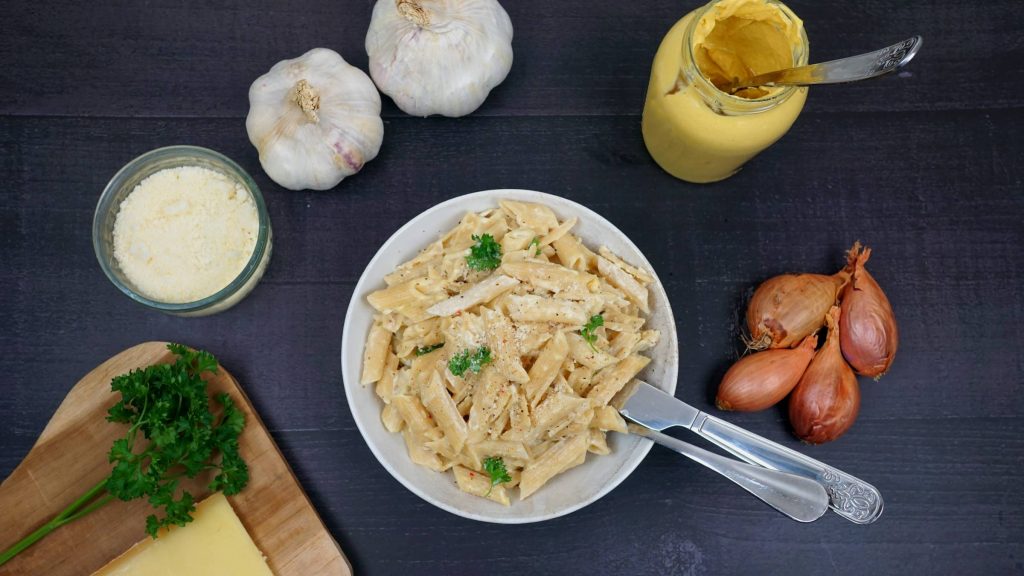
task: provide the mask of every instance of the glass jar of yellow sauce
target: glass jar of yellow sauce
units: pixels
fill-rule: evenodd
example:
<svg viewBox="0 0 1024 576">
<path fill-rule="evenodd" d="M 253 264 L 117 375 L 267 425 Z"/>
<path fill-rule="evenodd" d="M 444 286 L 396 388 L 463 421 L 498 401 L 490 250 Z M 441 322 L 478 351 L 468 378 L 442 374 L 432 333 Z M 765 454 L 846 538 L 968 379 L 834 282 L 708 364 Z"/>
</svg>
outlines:
<svg viewBox="0 0 1024 576">
<path fill-rule="evenodd" d="M 745 163 L 784 135 L 802 110 L 807 94 L 807 87 L 770 87 L 746 88 L 732 95 L 718 89 L 736 77 L 746 77 L 788 67 L 804 65 L 808 63 L 808 42 L 801 20 L 786 6 L 774 0 L 716 0 L 684 16 L 665 36 L 654 59 L 642 120 L 644 141 L 650 154 L 662 168 L 677 178 L 696 183 L 714 182 L 731 176 Z"/>
</svg>

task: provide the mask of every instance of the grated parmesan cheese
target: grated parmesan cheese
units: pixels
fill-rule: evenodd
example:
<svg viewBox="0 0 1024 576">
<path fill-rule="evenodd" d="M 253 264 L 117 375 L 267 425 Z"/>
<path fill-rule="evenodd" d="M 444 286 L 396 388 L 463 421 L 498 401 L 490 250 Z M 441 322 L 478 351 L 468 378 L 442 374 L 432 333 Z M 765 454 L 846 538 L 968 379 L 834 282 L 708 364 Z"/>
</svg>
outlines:
<svg viewBox="0 0 1024 576">
<path fill-rule="evenodd" d="M 222 173 L 198 166 L 187 166 L 161 170 L 142 180 L 120 204 L 113 231 L 114 256 L 122 271 L 138 292 L 154 300 L 169 303 L 193 302 L 209 296 L 224 288 L 241 273 L 254 251 L 259 231 L 259 216 L 251 196 L 243 186 Z"/>
</svg>

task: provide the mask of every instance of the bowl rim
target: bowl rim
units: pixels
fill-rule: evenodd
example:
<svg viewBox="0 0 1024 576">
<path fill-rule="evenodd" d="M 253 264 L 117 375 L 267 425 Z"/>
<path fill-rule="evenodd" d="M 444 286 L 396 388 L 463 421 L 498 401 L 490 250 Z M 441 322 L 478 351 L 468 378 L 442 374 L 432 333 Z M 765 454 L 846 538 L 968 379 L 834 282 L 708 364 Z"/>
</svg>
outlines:
<svg viewBox="0 0 1024 576">
<path fill-rule="evenodd" d="M 580 216 L 594 221 L 616 234 L 623 243 L 635 252 L 640 261 L 633 263 L 644 267 L 655 279 L 654 285 L 664 296 L 668 343 L 666 381 L 658 383 L 660 388 L 674 395 L 677 387 L 679 362 L 678 337 L 673 312 L 663 284 L 647 258 L 625 233 L 601 215 L 574 200 L 548 193 L 524 189 L 490 189 L 454 197 L 436 204 L 413 217 L 388 238 L 369 261 L 353 289 L 345 315 L 340 351 L 342 384 L 345 392 L 348 408 L 365 443 L 382 467 L 396 480 L 411 492 L 425 501 L 452 514 L 474 520 L 499 524 L 522 524 L 549 520 L 572 513 L 601 499 L 628 478 L 648 454 L 654 443 L 641 441 L 631 452 L 624 454 L 624 460 L 611 479 L 591 496 L 567 506 L 545 513 L 511 517 L 482 514 L 451 506 L 422 489 L 414 482 L 406 478 L 388 463 L 381 448 L 372 441 L 367 428 L 371 423 L 367 415 L 353 410 L 353 396 L 356 392 L 370 390 L 357 382 L 350 384 L 345 376 L 349 369 L 345 352 L 352 344 L 351 323 L 356 306 L 367 305 L 359 296 L 369 282 L 380 283 L 384 278 L 369 278 L 368 273 L 374 266 L 409 229 L 421 224 L 426 219 L 454 205 L 482 198 L 496 200 L 509 197 L 518 201 L 548 202 L 557 213 L 559 204 L 569 204 Z M 363 341 L 356 337 L 355 345 Z M 376 414 L 379 423 L 379 409 Z"/>
<path fill-rule="evenodd" d="M 266 204 L 258 186 L 244 169 L 224 154 L 208 148 L 192 145 L 171 145 L 150 150 L 135 157 L 116 172 L 103 189 L 94 211 L 92 229 L 92 241 L 95 255 L 106 277 L 124 294 L 137 303 L 152 309 L 175 314 L 198 312 L 219 303 L 242 289 L 257 271 L 269 247 L 271 228 Z M 162 302 L 148 297 L 130 287 L 115 274 L 111 266 L 101 255 L 103 222 L 110 211 L 119 210 L 120 206 L 112 203 L 105 212 L 101 209 L 106 201 L 116 194 L 130 177 L 154 162 L 167 159 L 181 158 L 186 159 L 199 157 L 224 166 L 228 177 L 238 180 L 246 189 L 255 203 L 258 217 L 258 233 L 252 254 L 239 274 L 225 287 L 206 297 L 190 302 L 176 303 Z M 113 259 L 113 250 L 111 246 L 108 251 Z"/>
</svg>

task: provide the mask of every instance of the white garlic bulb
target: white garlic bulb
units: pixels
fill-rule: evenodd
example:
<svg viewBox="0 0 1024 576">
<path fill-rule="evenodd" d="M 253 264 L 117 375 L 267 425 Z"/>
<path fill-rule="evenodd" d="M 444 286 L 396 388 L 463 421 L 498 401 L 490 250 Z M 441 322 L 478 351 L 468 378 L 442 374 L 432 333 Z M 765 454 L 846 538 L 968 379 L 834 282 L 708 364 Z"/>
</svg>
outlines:
<svg viewBox="0 0 1024 576">
<path fill-rule="evenodd" d="M 338 54 L 330 49 L 316 48 L 297 58 L 279 62 L 251 85 L 249 92 L 250 109 L 246 121 L 248 137 L 258 151 L 261 164 L 268 176 L 281 186 L 293 190 L 325 190 L 334 187 L 346 177 L 356 173 L 378 154 L 383 138 L 383 125 L 380 115 L 381 99 L 373 83 L 365 73 L 349 64 Z"/>
<path fill-rule="evenodd" d="M 437 114 L 456 118 L 471 113 L 481 105 L 491 90 L 505 79 L 512 65 L 513 55 L 511 44 L 513 33 L 511 22 L 506 12 L 496 0 L 378 0 L 375 5 L 365 43 L 369 61 L 370 74 L 380 90 L 392 98 L 399 108 L 410 115 L 425 116 Z"/>
</svg>

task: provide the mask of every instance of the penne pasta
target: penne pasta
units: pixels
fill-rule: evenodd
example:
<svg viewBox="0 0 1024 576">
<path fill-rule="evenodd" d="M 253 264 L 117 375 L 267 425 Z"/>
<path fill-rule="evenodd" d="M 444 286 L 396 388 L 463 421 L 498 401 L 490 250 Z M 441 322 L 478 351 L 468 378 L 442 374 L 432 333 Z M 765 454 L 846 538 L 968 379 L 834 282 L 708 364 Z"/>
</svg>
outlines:
<svg viewBox="0 0 1024 576">
<path fill-rule="evenodd" d="M 588 273 L 573 270 L 557 264 L 541 262 L 520 261 L 504 263 L 501 268 L 509 275 L 520 281 L 551 292 L 555 294 L 564 293 L 581 296 L 596 291 L 599 285 L 596 277 Z"/>
<path fill-rule="evenodd" d="M 585 247 L 580 240 L 571 234 L 567 234 L 553 241 L 551 246 L 555 249 L 557 258 L 562 265 L 575 270 L 584 271 L 592 270 L 596 268 L 596 255 Z"/>
<path fill-rule="evenodd" d="M 603 257 L 598 257 L 597 260 L 598 269 L 601 275 L 605 277 L 610 284 L 622 291 L 627 298 L 638 306 L 642 312 L 649 313 L 648 302 L 648 292 L 646 287 L 641 285 L 640 283 L 625 271 Z"/>
<path fill-rule="evenodd" d="M 581 457 L 585 457 L 590 439 L 589 433 L 584 433 L 561 440 L 547 450 L 535 461 L 529 464 L 524 468 L 519 486 L 521 499 L 527 498 L 557 474 L 580 463 Z"/>
<path fill-rule="evenodd" d="M 480 304 L 485 304 L 519 283 L 516 279 L 500 274 L 488 278 L 474 285 L 460 294 L 437 303 L 426 310 L 427 313 L 436 316 L 451 316 Z"/>
<path fill-rule="evenodd" d="M 614 431 L 622 433 L 627 433 L 625 421 L 614 406 L 604 405 L 595 409 L 594 417 L 590 423 L 590 427 L 603 431 Z"/>
<path fill-rule="evenodd" d="M 488 437 L 500 415 L 504 412 L 511 395 L 508 384 L 494 368 L 485 368 L 481 376 L 473 395 L 472 406 L 469 413 L 468 428 L 470 442 L 479 442 Z"/>
<path fill-rule="evenodd" d="M 568 354 L 569 348 L 564 333 L 558 332 L 546 345 L 528 372 L 529 379 L 525 388 L 525 395 L 530 406 L 536 407 L 543 395 L 559 373 L 561 367 Z"/>
<path fill-rule="evenodd" d="M 571 301 L 532 295 L 509 295 L 506 300 L 510 318 L 518 322 L 549 322 L 582 326 L 588 319 L 586 310 L 578 304 Z"/>
<path fill-rule="evenodd" d="M 595 346 L 593 347 L 578 334 L 568 334 L 567 337 L 569 348 L 573 359 L 577 364 L 588 367 L 595 371 L 599 370 L 619 361 L 616 357 L 599 349 Z"/>
<path fill-rule="evenodd" d="M 606 246 L 601 246 L 598 251 L 600 255 L 613 263 L 631 275 L 640 282 L 644 284 L 650 284 L 654 282 L 654 278 L 650 274 L 643 270 L 627 263 L 612 252 Z"/>
<path fill-rule="evenodd" d="M 539 246 L 547 246 L 551 244 L 555 241 L 567 235 L 570 229 L 574 227 L 578 220 L 576 217 L 572 217 L 551 230 L 539 240 Z"/>
<path fill-rule="evenodd" d="M 397 409 L 394 405 L 388 404 L 382 410 L 381 417 L 385 427 L 388 431 L 393 433 L 401 431 L 404 424 L 404 421 Z"/>
<path fill-rule="evenodd" d="M 484 320 L 487 343 L 494 356 L 494 365 L 506 380 L 519 383 L 526 383 L 530 378 L 522 365 L 513 325 L 506 316 L 488 308 L 481 308 L 481 315 Z"/>
<path fill-rule="evenodd" d="M 641 354 L 658 344 L 659 332 L 645 328 L 649 286 L 655 276 L 626 262 L 603 246 L 595 254 L 573 234 L 576 218 L 560 221 L 551 209 L 540 204 L 508 200 L 487 211 L 466 214 L 456 226 L 383 278 L 384 286 L 366 297 L 377 313 L 365 343 L 360 380 L 381 399 L 381 423 L 387 431 L 402 435 L 411 461 L 434 471 L 453 474 L 457 486 L 468 494 L 510 506 L 517 487 L 520 500 L 528 497 L 559 474 L 585 462 L 588 454 L 609 455 L 608 432 L 626 433 L 629 429 L 617 409 L 650 359 Z"/>
<path fill-rule="evenodd" d="M 501 200 L 498 205 L 507 213 L 511 214 L 520 227 L 526 227 L 536 231 L 540 235 L 545 235 L 552 229 L 558 227 L 558 220 L 555 214 L 547 207 L 539 204 L 505 200 Z"/>
<path fill-rule="evenodd" d="M 495 501 L 506 506 L 510 505 L 510 499 L 504 486 L 498 485 L 492 485 L 489 476 L 482 472 L 472 470 L 463 466 L 455 466 L 453 470 L 456 482 L 460 489 L 468 493 Z"/>
<path fill-rule="evenodd" d="M 617 393 L 650 362 L 649 358 L 637 355 L 631 355 L 617 364 L 604 369 L 595 375 L 592 386 L 586 397 L 600 405 L 607 404 L 612 398 Z"/>
<path fill-rule="evenodd" d="M 422 403 L 440 427 L 455 453 L 461 451 L 467 436 L 467 426 L 465 421 L 459 413 L 456 404 L 443 385 L 439 372 L 434 372 L 427 384 L 421 391 Z"/>
<path fill-rule="evenodd" d="M 386 359 L 382 375 L 376 384 L 375 391 L 385 404 L 390 404 L 394 391 L 394 386 L 395 380 L 398 374 L 398 367 L 399 361 L 398 356 L 388 350 Z"/>
<path fill-rule="evenodd" d="M 386 330 L 380 322 L 375 322 L 367 338 L 366 346 L 364 351 L 361 384 L 365 385 L 377 382 L 383 376 L 392 334 Z"/>
</svg>

